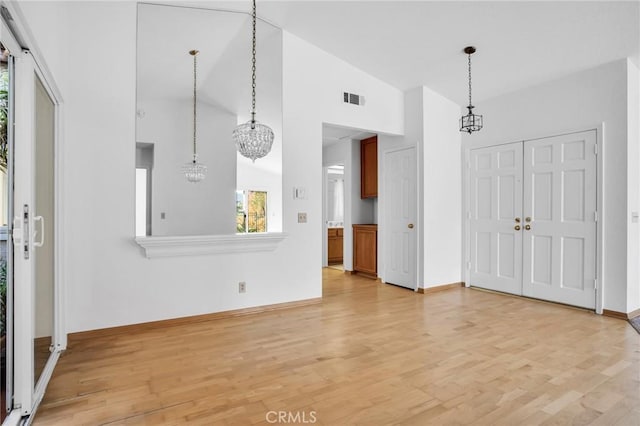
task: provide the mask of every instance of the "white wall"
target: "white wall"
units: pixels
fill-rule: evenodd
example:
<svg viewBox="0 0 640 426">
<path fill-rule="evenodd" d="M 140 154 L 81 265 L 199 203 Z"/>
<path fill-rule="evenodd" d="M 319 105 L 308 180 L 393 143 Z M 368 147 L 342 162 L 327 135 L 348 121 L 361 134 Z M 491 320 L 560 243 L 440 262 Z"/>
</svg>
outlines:
<svg viewBox="0 0 640 426">
<path fill-rule="evenodd" d="M 424 227 L 424 216 L 425 200 L 423 187 L 424 177 L 424 149 L 423 145 L 424 137 L 424 92 L 423 87 L 418 87 L 405 92 L 404 101 L 405 117 L 404 115 L 405 131 L 404 138 L 407 144 L 415 146 L 418 158 L 417 177 L 418 178 L 417 187 L 418 198 L 417 203 L 417 221 L 416 225 L 418 230 L 417 247 L 417 286 L 423 288 L 425 280 L 424 273 L 425 268 L 424 257 L 425 250 Z"/>
<path fill-rule="evenodd" d="M 424 195 L 424 219 L 423 223 L 424 251 L 424 287 L 430 287 L 462 281 L 461 261 L 462 245 L 461 215 L 462 207 L 461 133 L 458 128 L 458 121 L 460 117 L 460 109 L 459 105 L 425 87 L 423 93 L 424 138 L 422 153 L 424 174 L 422 184 Z"/>
<path fill-rule="evenodd" d="M 31 34 L 33 39 L 37 39 L 37 46 L 27 46 L 31 49 L 36 49 L 39 53 L 43 55 L 46 61 L 46 65 L 54 76 L 55 82 L 59 89 L 64 93 L 68 83 L 70 83 L 65 72 L 67 64 L 67 51 L 61 47 L 66 43 L 67 35 L 66 31 L 59 31 L 56 29 L 67 27 L 67 16 L 66 11 L 72 2 L 36 1 L 19 1 L 19 9 L 28 25 L 28 30 Z"/>
<path fill-rule="evenodd" d="M 78 2 L 64 9 L 69 15 L 67 25 L 60 26 L 61 21 L 40 19 L 39 39 L 62 32 L 60 45 L 47 52 L 47 58 L 63 50 L 68 57 L 55 73 L 73 82 L 64 90 L 66 149 L 63 153 L 67 183 L 65 199 L 67 232 L 65 250 L 67 266 L 67 331 L 72 332 L 312 298 L 321 296 L 322 122 L 400 134 L 403 130 L 402 92 L 362 72 L 290 34 L 284 33 L 284 75 L 283 188 L 283 229 L 289 235 L 274 252 L 146 260 L 133 241 L 134 224 L 135 114 L 136 5 L 129 2 Z M 369 103 L 361 108 L 342 104 L 342 90 L 365 94 Z M 290 194 L 296 185 L 307 188 L 307 199 L 294 201 Z M 308 224 L 297 224 L 297 212 L 308 212 Z M 238 294 L 237 281 L 247 281 L 247 294 Z"/>
<path fill-rule="evenodd" d="M 460 110 L 460 106 L 426 87 L 418 87 L 405 92 L 405 142 L 416 146 L 419 164 L 418 169 L 418 286 L 426 288 L 458 282 L 462 280 L 461 263 L 462 243 L 461 214 L 461 136 L 457 128 Z"/>
<path fill-rule="evenodd" d="M 321 241 L 325 230 L 322 220 L 322 170 L 320 163 L 322 156 L 322 123 L 365 129 L 378 133 L 403 134 L 403 95 L 401 91 L 364 73 L 293 35 L 284 32 L 284 120 L 285 124 L 284 137 L 285 153 L 282 161 L 293 161 L 289 173 L 284 173 L 284 194 L 290 193 L 294 187 L 301 186 L 307 189 L 307 200 L 293 200 L 291 217 L 284 219 L 295 222 L 297 212 L 310 212 L 307 224 L 292 224 L 296 228 L 305 229 L 299 235 L 299 244 L 309 244 L 315 254 L 316 264 L 311 261 L 309 269 L 317 268 L 317 279 L 320 284 L 321 250 L 326 250 Z M 352 271 L 352 240 L 350 236 L 350 203 L 347 196 L 345 204 L 344 268 Z M 344 91 L 363 94 L 368 102 L 362 107 L 342 103 L 342 95 Z M 345 157 L 345 193 L 353 193 L 353 187 L 347 167 L 354 162 Z M 287 140 L 294 144 L 287 149 Z M 347 148 L 348 155 L 352 155 L 352 149 Z M 359 199 L 359 176 L 357 186 Z M 306 93 L 300 98 L 299 93 Z"/>
<path fill-rule="evenodd" d="M 138 100 L 137 108 L 144 111 L 144 117 L 137 119 L 136 142 L 154 143 L 154 161 L 152 173 L 152 236 L 179 235 L 210 235 L 235 233 L 236 148 L 230 136 L 237 123 L 237 116 L 199 101 L 198 103 L 197 141 L 198 145 L 198 161 L 207 166 L 207 173 L 204 180 L 196 184 L 187 181 L 181 170 L 184 164 L 192 160 L 192 101 L 160 100 Z"/>
<path fill-rule="evenodd" d="M 240 158 L 240 154 L 238 152 L 237 173 L 237 189 L 242 190 L 267 191 L 267 232 L 282 232 L 282 175 L 255 166 L 244 161 L 244 157 Z"/>
<path fill-rule="evenodd" d="M 627 225 L 629 218 L 627 207 L 627 155 L 628 149 L 627 130 L 627 60 L 621 60 L 527 89 L 478 103 L 476 113 L 484 115 L 484 128 L 479 132 L 463 136 L 463 145 L 465 149 L 549 136 L 567 132 L 593 129 L 604 123 L 603 145 L 600 151 L 604 158 L 604 211 L 600 216 L 604 222 L 604 309 L 627 312 L 627 284 L 629 279 L 627 267 Z"/>
<path fill-rule="evenodd" d="M 640 71 L 632 61 L 627 60 L 627 111 L 628 121 L 627 125 L 628 141 L 627 170 L 628 188 L 628 214 L 627 219 L 628 223 L 627 246 L 627 275 L 628 279 L 627 294 L 627 313 L 640 309 L 640 222 L 631 220 L 633 212 L 640 213 L 640 203 Z"/>
</svg>

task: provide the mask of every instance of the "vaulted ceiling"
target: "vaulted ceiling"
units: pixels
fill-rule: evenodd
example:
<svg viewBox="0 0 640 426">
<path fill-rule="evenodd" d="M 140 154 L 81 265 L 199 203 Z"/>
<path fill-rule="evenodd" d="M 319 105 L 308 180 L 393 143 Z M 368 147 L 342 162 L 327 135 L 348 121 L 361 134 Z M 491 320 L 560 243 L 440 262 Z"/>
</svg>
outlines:
<svg viewBox="0 0 640 426">
<path fill-rule="evenodd" d="M 622 58 L 632 57 L 636 64 L 640 63 L 640 3 L 636 1 L 611 2 L 605 1 L 536 1 L 532 2 L 514 1 L 443 1 L 265 1 L 258 1 L 259 15 L 378 78 L 402 90 L 425 85 L 463 106 L 467 100 L 467 57 L 461 52 L 466 45 L 475 45 L 479 51 L 472 57 L 474 101 L 485 99 L 564 76 Z M 235 8 L 241 8 L 244 2 L 231 2 Z"/>
</svg>

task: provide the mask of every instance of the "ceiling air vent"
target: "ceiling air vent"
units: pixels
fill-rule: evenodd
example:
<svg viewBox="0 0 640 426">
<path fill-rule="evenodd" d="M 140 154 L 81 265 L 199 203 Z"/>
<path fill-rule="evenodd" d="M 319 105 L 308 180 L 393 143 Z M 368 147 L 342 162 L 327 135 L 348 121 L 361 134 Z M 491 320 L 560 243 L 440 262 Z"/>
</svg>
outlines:
<svg viewBox="0 0 640 426">
<path fill-rule="evenodd" d="M 365 97 L 360 95 L 344 92 L 343 93 L 343 102 L 346 103 L 357 105 L 364 105 Z"/>
</svg>

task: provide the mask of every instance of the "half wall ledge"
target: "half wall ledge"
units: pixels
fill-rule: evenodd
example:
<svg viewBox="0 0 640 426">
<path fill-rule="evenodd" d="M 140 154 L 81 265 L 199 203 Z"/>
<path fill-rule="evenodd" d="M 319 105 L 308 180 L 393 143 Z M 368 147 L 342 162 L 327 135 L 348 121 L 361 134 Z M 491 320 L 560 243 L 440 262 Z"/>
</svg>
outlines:
<svg viewBox="0 0 640 426">
<path fill-rule="evenodd" d="M 211 255 L 237 253 L 270 252 L 275 250 L 280 242 L 284 240 L 288 234 L 280 232 L 272 233 L 234 234 L 229 235 L 165 236 L 136 237 L 135 242 L 143 249 L 144 255 L 148 258 Z"/>
</svg>

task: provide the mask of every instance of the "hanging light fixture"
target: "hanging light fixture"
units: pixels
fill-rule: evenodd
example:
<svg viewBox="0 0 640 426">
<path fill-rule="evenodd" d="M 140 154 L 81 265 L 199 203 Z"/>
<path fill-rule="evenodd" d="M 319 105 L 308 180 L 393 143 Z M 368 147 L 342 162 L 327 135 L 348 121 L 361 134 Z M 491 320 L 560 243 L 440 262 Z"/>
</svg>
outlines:
<svg viewBox="0 0 640 426">
<path fill-rule="evenodd" d="M 252 27 L 252 101 L 251 120 L 236 127 L 233 132 L 233 139 L 240 154 L 254 161 L 265 156 L 270 152 L 274 138 L 274 134 L 272 130 L 269 126 L 262 124 L 255 120 L 256 110 L 256 1 L 253 0 Z"/>
<path fill-rule="evenodd" d="M 193 58 L 193 135 L 193 159 L 184 165 L 182 170 L 186 178 L 189 182 L 196 183 L 202 181 L 205 177 L 207 169 L 207 166 L 197 161 L 198 156 L 197 151 L 197 129 L 196 125 L 197 115 L 197 96 L 196 92 L 197 74 L 197 59 L 196 57 L 199 52 L 198 50 L 192 50 L 188 52 Z"/>
<path fill-rule="evenodd" d="M 464 53 L 468 55 L 468 76 L 469 98 L 469 104 L 466 108 L 468 109 L 468 114 L 460 118 L 460 131 L 470 133 L 481 130 L 483 126 L 483 115 L 478 115 L 473 113 L 472 97 L 471 74 L 471 55 L 476 52 L 476 48 L 472 46 L 469 46 L 464 48 Z"/>
</svg>

